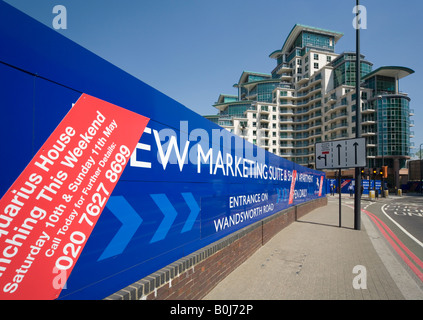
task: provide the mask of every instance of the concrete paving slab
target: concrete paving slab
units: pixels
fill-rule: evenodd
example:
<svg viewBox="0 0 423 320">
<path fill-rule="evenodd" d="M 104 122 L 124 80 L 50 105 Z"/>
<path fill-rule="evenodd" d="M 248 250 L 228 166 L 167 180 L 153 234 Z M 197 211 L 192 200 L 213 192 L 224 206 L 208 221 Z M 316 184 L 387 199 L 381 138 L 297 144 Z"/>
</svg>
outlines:
<svg viewBox="0 0 423 320">
<path fill-rule="evenodd" d="M 361 230 L 354 230 L 353 208 L 342 205 L 342 228 L 339 227 L 339 211 L 337 201 L 330 199 L 328 205 L 313 211 L 281 231 L 220 283 L 203 299 L 208 300 L 309 300 L 392 300 L 415 299 L 423 298 L 422 292 L 417 289 L 410 294 L 405 291 L 409 279 L 399 288 L 395 280 L 396 275 L 389 271 L 382 260 L 377 252 L 366 230 L 371 228 L 370 221 L 363 222 Z M 371 233 L 371 237 L 377 237 L 376 233 Z M 362 220 L 367 218 L 362 213 Z M 357 280 L 354 287 L 353 279 Z"/>
</svg>

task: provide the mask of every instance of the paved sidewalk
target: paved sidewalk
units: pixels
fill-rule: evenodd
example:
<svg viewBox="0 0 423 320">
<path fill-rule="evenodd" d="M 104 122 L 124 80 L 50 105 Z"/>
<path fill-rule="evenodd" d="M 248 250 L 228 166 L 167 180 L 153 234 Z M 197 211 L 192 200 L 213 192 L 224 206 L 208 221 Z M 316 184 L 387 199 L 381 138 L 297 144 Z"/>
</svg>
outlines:
<svg viewBox="0 0 423 320">
<path fill-rule="evenodd" d="M 387 241 L 379 234 L 365 214 L 362 214 L 362 227 L 360 231 L 354 230 L 353 209 L 342 205 L 342 228 L 339 228 L 339 209 L 336 199 L 332 196 L 328 202 L 328 206 L 316 209 L 281 231 L 220 283 L 207 295 L 204 299 L 223 300 L 237 299 L 272 300 L 304 299 L 347 300 L 388 300 L 423 299 L 422 285 L 414 280 L 388 246 Z M 355 266 L 365 266 L 367 289 L 354 289 L 353 279 L 364 275 L 363 269 L 352 273 Z"/>
</svg>

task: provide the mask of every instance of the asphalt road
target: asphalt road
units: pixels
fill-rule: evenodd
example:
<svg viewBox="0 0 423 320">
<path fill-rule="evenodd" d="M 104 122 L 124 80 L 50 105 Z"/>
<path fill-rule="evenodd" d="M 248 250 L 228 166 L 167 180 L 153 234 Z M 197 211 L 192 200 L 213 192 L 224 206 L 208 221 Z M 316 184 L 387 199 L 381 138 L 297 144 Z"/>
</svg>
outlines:
<svg viewBox="0 0 423 320">
<path fill-rule="evenodd" d="M 362 211 L 366 214 L 389 243 L 392 248 L 403 262 L 409 267 L 416 277 L 423 281 L 423 196 L 402 196 L 404 197 L 391 196 L 387 198 L 380 198 L 375 201 L 369 201 L 366 196 L 363 196 L 362 205 Z M 353 205 L 353 200 L 348 198 L 343 198 L 343 202 L 348 205 Z"/>
</svg>

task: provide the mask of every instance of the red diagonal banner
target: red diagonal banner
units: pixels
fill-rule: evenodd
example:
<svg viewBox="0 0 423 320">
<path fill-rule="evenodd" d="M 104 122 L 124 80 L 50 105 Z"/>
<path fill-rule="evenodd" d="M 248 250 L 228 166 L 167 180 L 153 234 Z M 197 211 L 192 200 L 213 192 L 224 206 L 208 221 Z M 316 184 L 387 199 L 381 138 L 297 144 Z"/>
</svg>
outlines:
<svg viewBox="0 0 423 320">
<path fill-rule="evenodd" d="M 106 203 L 130 158 L 149 120 L 145 117 L 91 96 L 83 94 L 65 117 L 0 201 L 0 299 L 54 299 L 58 297 L 63 287 L 82 251 Z"/>
<path fill-rule="evenodd" d="M 292 204 L 294 200 L 295 184 L 296 183 L 297 171 L 295 170 L 293 170 L 291 184 L 289 196 L 288 204 Z"/>
</svg>

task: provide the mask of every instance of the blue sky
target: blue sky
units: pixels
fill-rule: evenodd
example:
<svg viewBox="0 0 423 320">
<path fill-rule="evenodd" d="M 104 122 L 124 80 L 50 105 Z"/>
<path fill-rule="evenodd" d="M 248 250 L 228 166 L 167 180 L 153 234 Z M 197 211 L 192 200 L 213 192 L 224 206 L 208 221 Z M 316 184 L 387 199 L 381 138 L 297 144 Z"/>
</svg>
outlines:
<svg viewBox="0 0 423 320">
<path fill-rule="evenodd" d="M 336 44 L 336 52 L 355 51 L 355 31 L 352 27 L 354 0 L 298 0 L 294 1 L 276 0 L 118 0 L 4 0 L 51 28 L 54 15 L 51 11 L 56 4 L 64 5 L 67 10 L 67 29 L 57 31 L 191 109 L 200 114 L 216 114 L 216 109 L 212 107 L 220 93 L 237 94 L 233 87 L 244 70 L 268 73 L 276 66 L 276 62 L 268 57 L 270 53 L 281 48 L 292 27 L 297 23 L 343 32 L 345 36 Z M 417 150 L 423 141 L 423 111 L 421 107 L 423 100 L 420 87 L 423 82 L 423 61 L 421 54 L 423 47 L 423 1 L 417 0 L 398 1 L 390 0 L 361 0 L 360 4 L 367 8 L 367 30 L 361 31 L 361 53 L 374 64 L 373 69 L 386 65 L 405 66 L 415 70 L 414 74 L 400 81 L 400 91 L 407 92 L 412 100 L 411 107 L 415 112 L 414 142 Z"/>
</svg>

